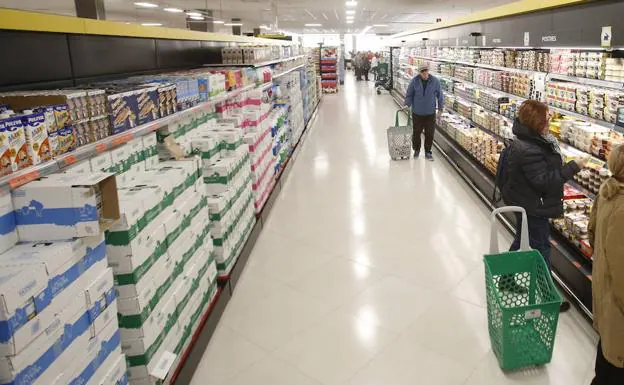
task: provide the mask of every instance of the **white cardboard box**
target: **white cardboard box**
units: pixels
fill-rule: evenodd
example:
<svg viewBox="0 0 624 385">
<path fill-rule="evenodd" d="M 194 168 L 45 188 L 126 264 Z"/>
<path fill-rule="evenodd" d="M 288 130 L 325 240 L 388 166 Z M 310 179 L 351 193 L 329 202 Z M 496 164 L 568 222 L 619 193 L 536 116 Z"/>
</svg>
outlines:
<svg viewBox="0 0 624 385">
<path fill-rule="evenodd" d="M 0 192 L 0 253 L 9 249 L 17 243 L 18 239 L 15 216 L 10 192 L 4 191 L 6 192 Z"/>
<path fill-rule="evenodd" d="M 28 383 L 41 375 L 41 370 L 45 371 L 58 357 L 63 345 L 78 335 L 85 333 L 89 334 L 90 328 L 89 313 L 88 315 L 84 294 L 81 294 L 71 301 L 62 313 L 55 315 L 52 323 L 31 343 L 23 350 L 14 356 L 0 357 L 0 383 Z"/>
<path fill-rule="evenodd" d="M 107 151 L 103 153 L 94 157 L 89 160 L 91 166 L 91 170 L 94 172 L 102 171 L 103 172 L 108 172 L 113 164 L 111 156 L 111 152 Z"/>
<path fill-rule="evenodd" d="M 114 221 L 119 220 L 119 208 L 115 176 L 108 173 L 96 173 L 88 175 L 79 175 L 65 174 L 57 178 L 44 178 L 27 184 L 12 191 L 13 201 L 16 212 L 16 220 L 19 238 L 24 241 L 58 240 L 97 235 L 110 227 Z"/>
<path fill-rule="evenodd" d="M 120 348 L 111 354 L 95 373 L 93 377 L 89 381 L 86 385 L 121 385 L 124 378 L 126 375 L 126 365 L 125 358 Z"/>
</svg>

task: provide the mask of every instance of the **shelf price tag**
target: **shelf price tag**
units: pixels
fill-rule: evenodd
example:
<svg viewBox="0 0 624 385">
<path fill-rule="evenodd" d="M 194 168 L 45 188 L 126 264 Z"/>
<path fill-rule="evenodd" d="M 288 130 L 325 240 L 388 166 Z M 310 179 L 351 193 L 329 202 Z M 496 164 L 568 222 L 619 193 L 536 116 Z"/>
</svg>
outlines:
<svg viewBox="0 0 624 385">
<path fill-rule="evenodd" d="M 35 170 L 15 177 L 9 180 L 9 184 L 13 190 L 14 189 L 17 188 L 37 179 L 40 178 L 40 172 Z"/>
<path fill-rule="evenodd" d="M 605 48 L 609 48 L 612 47 L 612 27 L 610 26 L 604 26 L 602 27 L 601 36 L 601 47 Z"/>
<path fill-rule="evenodd" d="M 129 133 L 114 138 L 112 141 L 112 145 L 114 146 L 118 146 L 126 143 L 133 139 L 133 135 L 130 133 Z"/>
<path fill-rule="evenodd" d="M 97 153 L 101 153 L 106 151 L 108 147 L 106 143 L 101 143 L 96 145 L 96 151 Z"/>
<path fill-rule="evenodd" d="M 74 155 L 69 155 L 65 157 L 62 160 L 63 167 L 66 167 L 73 164 L 77 162 L 77 157 Z"/>
</svg>

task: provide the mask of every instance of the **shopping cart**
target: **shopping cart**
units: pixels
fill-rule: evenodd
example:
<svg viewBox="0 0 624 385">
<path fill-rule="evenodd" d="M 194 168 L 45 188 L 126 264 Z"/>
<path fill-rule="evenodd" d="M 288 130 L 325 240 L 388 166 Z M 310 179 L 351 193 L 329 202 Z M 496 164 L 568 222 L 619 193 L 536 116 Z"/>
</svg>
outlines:
<svg viewBox="0 0 624 385">
<path fill-rule="evenodd" d="M 530 249 L 526 211 L 520 207 L 509 206 L 493 210 L 490 249 L 490 253 L 484 256 L 489 334 L 493 350 L 502 370 L 510 370 L 537 365 L 542 365 L 551 361 L 559 315 L 559 311 L 562 300 L 553 283 L 550 272 L 541 254 L 536 250 Z M 499 253 L 496 220 L 497 215 L 506 212 L 521 212 L 522 218 L 520 251 Z"/>
<path fill-rule="evenodd" d="M 379 63 L 376 69 L 376 77 L 375 86 L 377 94 L 381 94 L 381 91 L 384 90 L 391 91 L 391 79 L 389 75 L 389 68 L 388 63 Z"/>
<path fill-rule="evenodd" d="M 395 125 L 388 128 L 387 131 L 388 148 L 389 154 L 392 160 L 409 159 L 411 155 L 412 141 L 412 124 L 411 113 L 408 111 L 408 121 L 406 126 L 399 126 L 399 113 L 403 110 L 397 110 L 395 117 Z"/>
</svg>

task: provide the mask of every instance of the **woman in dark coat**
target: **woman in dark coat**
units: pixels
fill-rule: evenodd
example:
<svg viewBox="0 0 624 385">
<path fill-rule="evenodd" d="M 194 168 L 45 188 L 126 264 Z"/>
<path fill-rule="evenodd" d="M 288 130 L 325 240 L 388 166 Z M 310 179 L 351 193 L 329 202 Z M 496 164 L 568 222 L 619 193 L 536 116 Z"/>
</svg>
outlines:
<svg viewBox="0 0 624 385">
<path fill-rule="evenodd" d="M 513 125 L 513 132 L 516 137 L 510 146 L 506 159 L 507 179 L 502 189 L 504 204 L 523 207 L 527 212 L 530 243 L 532 248 L 540 251 L 550 269 L 551 267 L 550 223 L 548 219 L 561 217 L 563 213 L 563 185 L 588 164 L 589 157 L 564 164 L 557 139 L 549 132 L 549 112 L 546 104 L 533 100 L 523 102 L 518 112 L 518 116 Z M 520 245 L 520 234 L 521 216 L 517 213 L 516 236 L 509 250 L 518 250 Z M 523 289 L 507 282 L 502 286 L 512 287 L 512 291 Z M 563 302 L 562 311 L 569 309 L 569 302 Z"/>
</svg>

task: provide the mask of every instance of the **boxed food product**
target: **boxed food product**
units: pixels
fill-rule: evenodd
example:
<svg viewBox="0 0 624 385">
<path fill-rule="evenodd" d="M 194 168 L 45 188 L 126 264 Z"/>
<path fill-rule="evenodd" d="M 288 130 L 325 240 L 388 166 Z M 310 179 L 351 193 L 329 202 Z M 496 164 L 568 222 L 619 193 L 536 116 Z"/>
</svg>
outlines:
<svg viewBox="0 0 624 385">
<path fill-rule="evenodd" d="M 0 116 L 0 176 L 9 174 L 19 170 L 25 168 L 29 165 L 28 147 L 21 117 L 15 116 L 10 117 L 4 116 Z"/>
<path fill-rule="evenodd" d="M 119 217 L 119 206 L 115 176 L 108 173 L 94 173 L 89 175 L 71 174 L 59 174 L 54 178 L 43 178 L 20 187 L 12 191 L 13 201 L 16 212 L 16 222 L 20 241 L 59 240 L 96 235 L 109 228 Z"/>
</svg>

